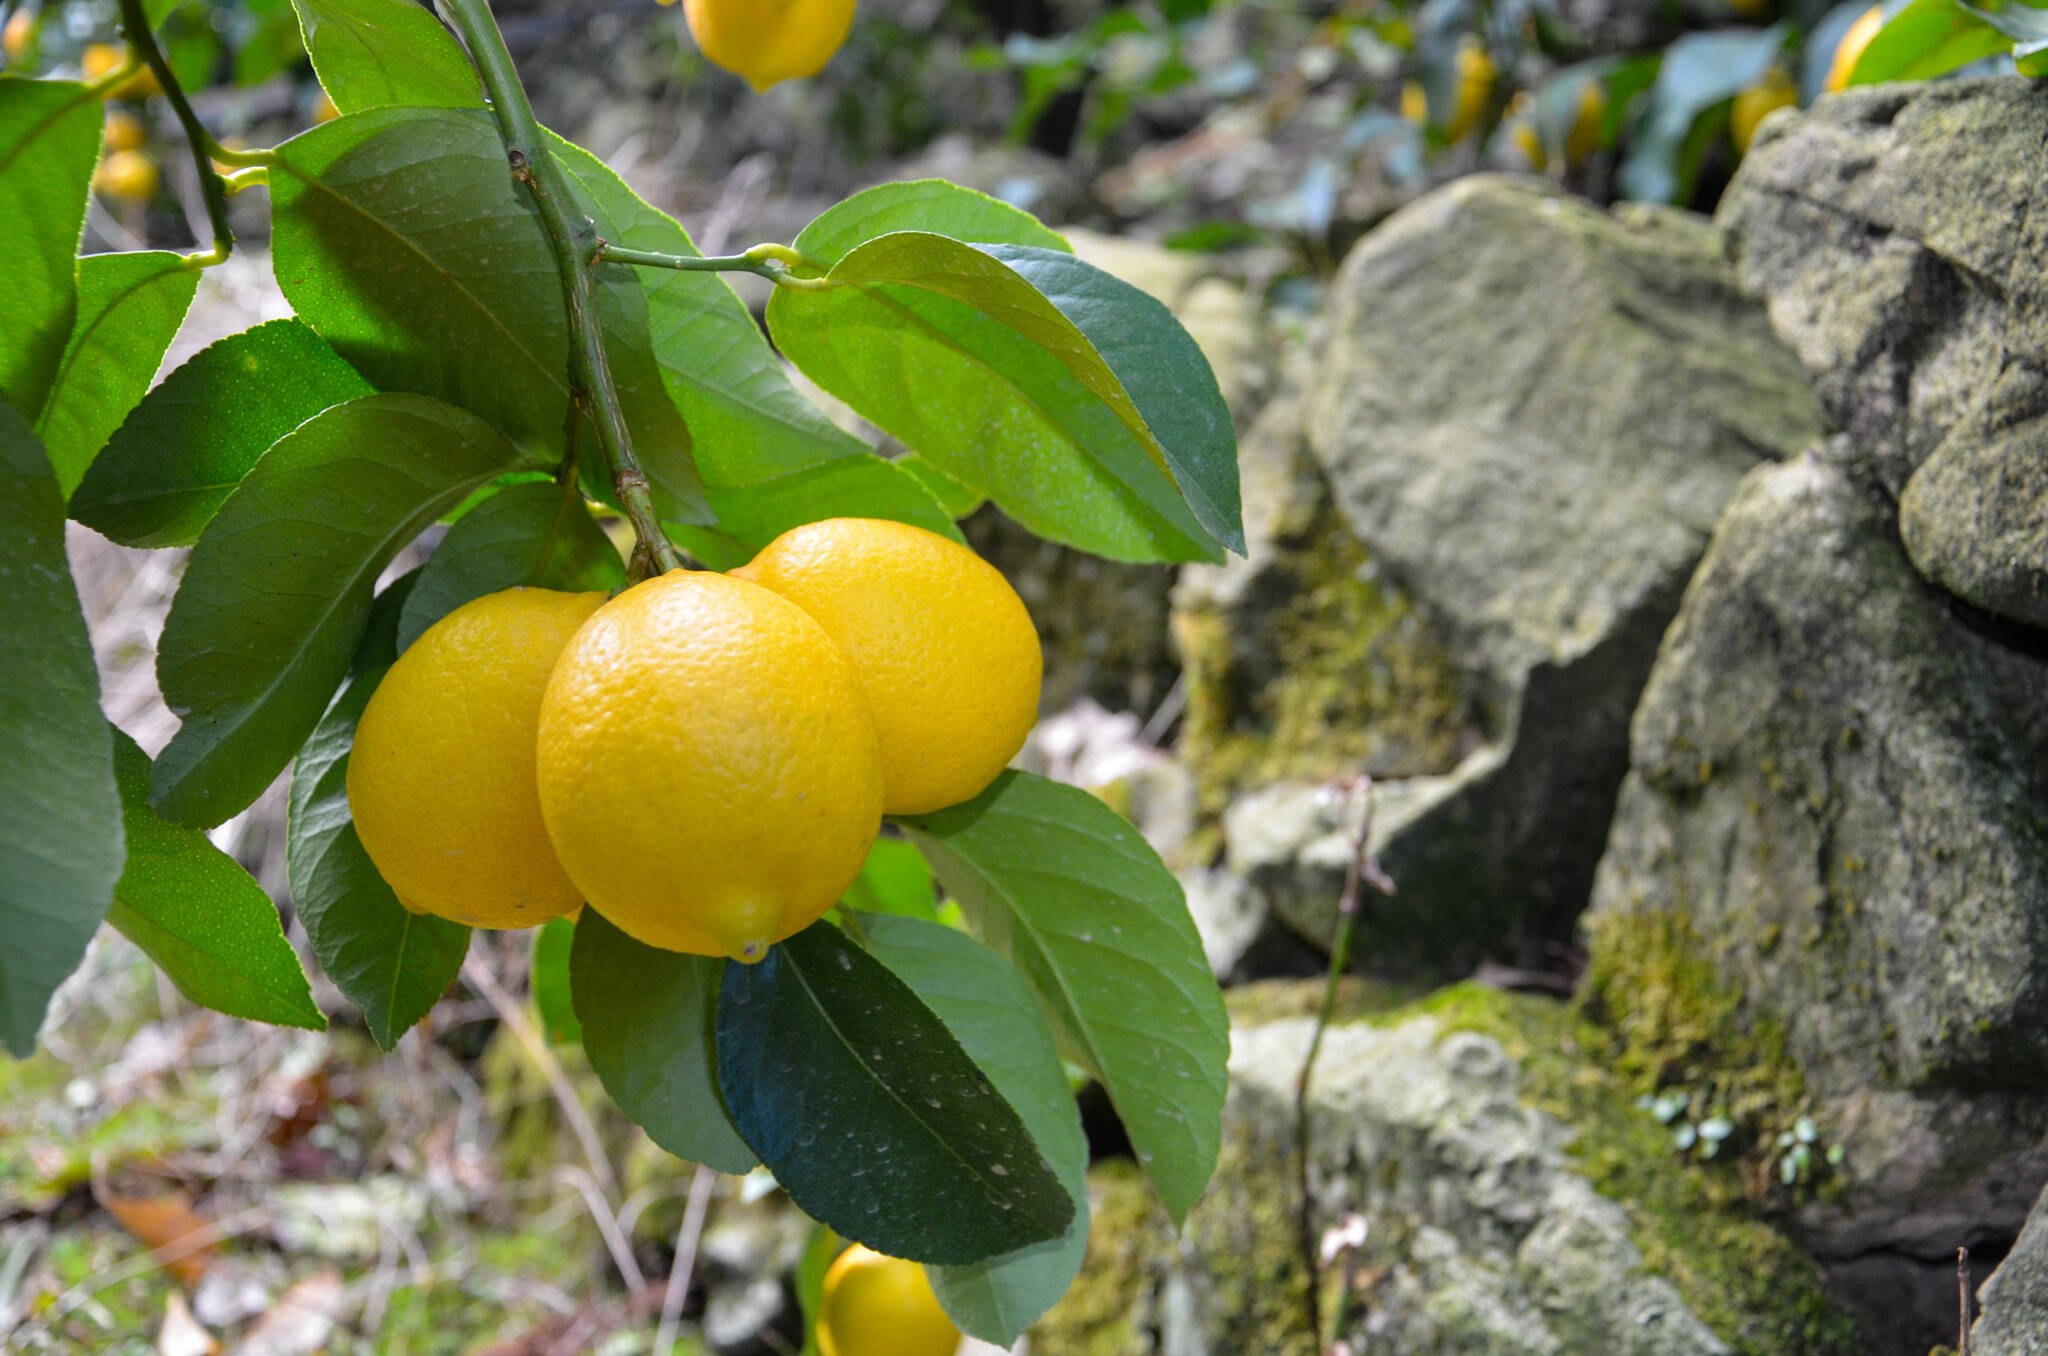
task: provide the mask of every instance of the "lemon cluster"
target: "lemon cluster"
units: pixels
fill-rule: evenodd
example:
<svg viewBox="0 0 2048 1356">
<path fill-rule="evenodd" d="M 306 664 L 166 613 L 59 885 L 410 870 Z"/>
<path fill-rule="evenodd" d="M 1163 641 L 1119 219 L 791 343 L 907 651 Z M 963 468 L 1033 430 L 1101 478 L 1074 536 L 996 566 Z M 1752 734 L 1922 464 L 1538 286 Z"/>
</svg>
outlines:
<svg viewBox="0 0 2048 1356">
<path fill-rule="evenodd" d="M 471 601 L 431 626 L 388 671 L 361 716 L 347 774 L 351 812 L 364 848 L 406 908 L 484 927 L 528 927 L 588 903 L 623 930 L 653 947 L 753 961 L 827 912 L 858 873 L 884 813 L 918 814 L 973 798 L 1017 752 L 1036 717 L 1042 662 L 1034 626 L 1005 578 L 961 544 L 922 529 L 883 520 L 833 519 L 790 530 L 735 572 L 673 571 L 612 596 L 518 587 Z"/>
</svg>

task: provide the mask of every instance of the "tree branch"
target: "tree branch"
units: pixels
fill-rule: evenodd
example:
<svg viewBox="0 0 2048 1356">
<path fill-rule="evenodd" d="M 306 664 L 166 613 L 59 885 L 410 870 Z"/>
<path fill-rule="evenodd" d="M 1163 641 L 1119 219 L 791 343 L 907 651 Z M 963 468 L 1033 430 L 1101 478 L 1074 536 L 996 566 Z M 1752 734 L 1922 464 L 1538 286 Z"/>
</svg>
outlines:
<svg viewBox="0 0 2048 1356">
<path fill-rule="evenodd" d="M 121 0 L 122 26 L 128 41 L 157 79 L 186 134 L 188 145 L 197 169 L 213 237 L 211 252 L 187 256 L 188 265 L 201 268 L 226 261 L 231 253 L 235 239 L 227 215 L 227 187 L 212 162 L 212 154 L 221 150 L 200 122 L 151 32 L 142 0 Z"/>
</svg>

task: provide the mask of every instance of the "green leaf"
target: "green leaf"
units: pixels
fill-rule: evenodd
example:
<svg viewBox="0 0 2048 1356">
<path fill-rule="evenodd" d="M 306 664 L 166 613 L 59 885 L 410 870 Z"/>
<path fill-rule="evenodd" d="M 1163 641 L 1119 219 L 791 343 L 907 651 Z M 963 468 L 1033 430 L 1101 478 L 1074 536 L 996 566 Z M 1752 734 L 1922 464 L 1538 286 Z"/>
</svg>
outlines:
<svg viewBox="0 0 2048 1356">
<path fill-rule="evenodd" d="M 907 454 L 895 459 L 894 465 L 915 477 L 930 492 L 948 515 L 955 519 L 964 519 L 986 502 L 984 497 L 961 484 L 917 454 Z"/>
<path fill-rule="evenodd" d="M 799 1356 L 820 1356 L 821 1350 L 816 1334 L 817 1325 L 822 1314 L 824 1277 L 846 1244 L 838 1235 L 824 1225 L 813 1223 L 806 1245 L 795 1270 L 794 1285 L 803 1319 L 804 1343 Z"/>
<path fill-rule="evenodd" d="M 717 274 L 608 265 L 599 269 L 601 280 L 644 290 L 652 348 L 664 382 L 693 434 L 697 467 L 717 518 L 717 528 L 679 531 L 678 539 L 716 569 L 739 565 L 787 528 L 826 517 L 857 516 L 900 520 L 960 539 L 950 517 L 914 482 L 837 426 L 795 388 L 747 309 Z M 553 137 L 550 147 L 606 220 L 606 238 L 626 247 L 687 256 L 699 254 L 684 228 L 644 202 L 608 167 L 581 148 Z"/>
<path fill-rule="evenodd" d="M 97 676 L 87 630 L 65 554 L 63 505 L 45 455 L 23 417 L 0 399 L 0 580 L 0 730 L 0 881 L 0 1041 L 18 1057 L 31 1054 L 51 993 L 76 967 L 108 907 L 123 865 L 123 836 L 108 727 L 100 714 Z"/>
<path fill-rule="evenodd" d="M 830 925 L 821 922 L 783 941 L 758 965 L 726 964 L 717 1017 L 718 1079 L 736 1127 L 801 1210 L 844 1235 L 895 1257 L 965 1266 L 1062 1235 L 1072 1220 L 1074 1206 L 1017 1113 L 993 1088 L 939 1019 L 902 981 Z"/>
<path fill-rule="evenodd" d="M 1673 42 L 1666 50 L 1650 93 L 1648 114 L 1639 125 L 1620 177 L 1629 197 L 1658 202 L 1678 201 L 1691 187 L 1684 153 L 1696 123 L 1703 115 L 1764 78 L 1784 48 L 1788 28 L 1782 23 L 1764 29 L 1732 28 L 1687 34 Z"/>
<path fill-rule="evenodd" d="M 942 180 L 930 179 L 883 184 L 857 193 L 832 206 L 805 227 L 792 247 L 822 270 L 831 268 L 853 249 L 877 237 L 899 231 L 927 231 L 969 241 L 1030 246 L 1063 251 L 1071 249 L 1066 240 L 1027 212 L 986 194 Z"/>
<path fill-rule="evenodd" d="M 290 787 L 286 857 L 294 903 L 325 973 L 362 1011 L 374 1041 L 387 1052 L 429 1010 L 460 972 L 471 930 L 460 923 L 407 911 L 372 864 L 352 824 L 346 790 L 347 760 L 357 721 L 394 656 L 397 617 L 417 574 L 405 576 L 379 595 L 356 659 L 356 675 L 324 717 L 298 756 Z"/>
<path fill-rule="evenodd" d="M 1103 1082 L 1162 1201 L 1177 1223 L 1203 1191 L 1218 1155 L 1228 1038 L 1224 1008 L 1179 884 L 1132 825 L 1086 791 L 1008 770 L 978 797 L 957 807 L 900 821 L 982 938 L 1011 959 L 1036 991 L 1068 1054 Z"/>
<path fill-rule="evenodd" d="M 314 1030 L 325 1030 L 326 1020 L 313 1001 L 306 973 L 284 935 L 276 906 L 250 875 L 199 831 L 167 823 L 147 806 L 150 759 L 127 735 L 114 732 L 114 762 L 128 853 L 107 920 L 150 956 L 189 1000 L 235 1017 Z"/>
<path fill-rule="evenodd" d="M 1131 560 L 1222 560 L 1222 552 L 1189 509 L 1157 440 L 1125 387 L 1082 330 L 1018 272 L 986 250 L 926 232 L 897 232 L 856 247 L 828 275 L 841 285 L 817 291 L 778 289 L 767 310 L 780 347 L 806 374 L 943 471 L 1040 535 L 1113 558 Z"/>
<path fill-rule="evenodd" d="M 931 1268 L 928 1276 L 945 1310 L 964 1331 L 1006 1348 L 1065 1293 L 1082 1266 L 1088 1233 L 1087 1140 L 1054 1041 L 1038 1014 L 1034 995 L 1017 971 L 989 948 L 946 926 L 909 917 L 868 915 L 860 923 L 874 955 L 928 1004 L 1021 1119 L 1050 1163 L 1074 1205 L 1074 1217 L 1060 1237 L 972 1265 Z"/>
<path fill-rule="evenodd" d="M 285 143 L 271 175 L 274 227 L 273 268 L 295 310 L 379 388 L 436 396 L 476 413 L 520 445 L 553 461 L 567 449 L 571 410 L 565 311 L 554 258 L 531 202 L 510 176 L 500 135 L 488 114 L 473 110 L 388 108 L 344 116 Z M 650 348 L 645 298 L 631 278 L 598 286 L 596 300 L 620 404 L 663 513 L 681 522 L 710 519 L 689 451 L 691 435 L 668 394 Z M 576 418 L 578 446 L 594 447 L 595 430 L 587 412 Z"/>
<path fill-rule="evenodd" d="M 199 273 L 173 252 L 151 251 L 93 255 L 77 260 L 77 315 L 37 427 L 58 477 L 60 490 L 68 497 L 124 417 L 144 395 L 195 294 Z"/>
<path fill-rule="evenodd" d="M 133 409 L 86 472 L 71 500 L 72 516 L 126 546 L 157 547 L 189 545 L 271 444 L 322 411 L 372 392 L 370 385 L 301 320 L 285 319 L 262 324 L 214 342 L 171 373 Z"/>
<path fill-rule="evenodd" d="M 9 229 L 7 277 L 0 300 L 0 397 L 32 415 L 41 409 L 71 332 L 76 308 L 74 271 L 102 129 L 101 103 L 81 83 L 0 77 L 0 218 Z"/>
<path fill-rule="evenodd" d="M 328 409 L 277 441 L 221 507 L 193 549 L 159 644 L 157 673 L 166 701 L 184 722 L 154 766 L 152 805 L 179 823 L 209 827 L 254 801 L 310 734 L 349 666 L 369 614 L 374 581 L 400 548 L 475 487 L 520 464 L 519 452 L 476 416 L 423 396 L 375 394 Z"/>
<path fill-rule="evenodd" d="M 1057 307 L 1087 338 L 1127 392 L 1157 442 L 1190 508 L 1209 536 L 1241 555 L 1245 552 L 1233 418 L 1206 357 L 1172 312 L 1153 296 L 1068 253 L 1038 247 L 989 245 L 984 252 L 1007 264 Z"/>
<path fill-rule="evenodd" d="M 1849 86 L 1886 82 L 1932 79 L 2011 48 L 2013 40 L 1956 0 L 1914 0 L 1888 19 L 1861 53 L 1849 77 Z"/>
<path fill-rule="evenodd" d="M 478 77 L 458 42 L 426 7 L 408 0 L 294 0 L 302 38 L 321 84 L 343 114 L 387 106 L 481 108 L 484 102 Z"/>
<path fill-rule="evenodd" d="M 522 585 L 572 592 L 608 591 L 624 586 L 626 572 L 615 548 L 574 489 L 549 482 L 526 482 L 505 487 L 459 518 L 427 563 L 401 617 L 397 641 L 401 652 L 437 620 L 477 597 Z"/>
<path fill-rule="evenodd" d="M 872 845 L 860 873 L 844 894 L 843 906 L 867 912 L 902 915 L 936 921 L 939 907 L 929 866 L 915 846 L 897 839 L 878 838 Z"/>
<path fill-rule="evenodd" d="M 543 1027 L 545 1039 L 552 1044 L 576 1044 L 582 1041 L 582 1028 L 573 1006 L 571 971 L 571 958 L 577 922 L 569 917 L 556 917 L 533 931 L 530 972 L 530 989 Z"/>
<path fill-rule="evenodd" d="M 715 1070 L 714 1021 L 722 963 L 721 959 L 660 950 L 636 941 L 587 906 L 577 926 L 570 964 L 572 995 L 587 1058 L 613 1101 L 661 1147 L 680 1158 L 734 1174 L 747 1172 L 757 1161 L 726 1113 Z"/>
</svg>

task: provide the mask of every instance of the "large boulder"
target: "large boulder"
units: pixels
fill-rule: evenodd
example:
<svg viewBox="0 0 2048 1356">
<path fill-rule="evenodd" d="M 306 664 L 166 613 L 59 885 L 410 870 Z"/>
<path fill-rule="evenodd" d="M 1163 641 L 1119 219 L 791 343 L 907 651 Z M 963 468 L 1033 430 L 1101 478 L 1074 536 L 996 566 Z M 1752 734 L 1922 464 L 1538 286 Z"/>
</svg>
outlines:
<svg viewBox="0 0 2048 1356">
<path fill-rule="evenodd" d="M 2036 1205 L 2007 1257 L 1980 1290 L 1981 1316 L 1973 1328 L 1971 1350 L 1978 1356 L 2048 1356 L 2048 1193 Z"/>
<path fill-rule="evenodd" d="M 1460 763 L 1405 769 L 1436 774 L 1389 787 L 1377 822 L 1380 853 L 1400 890 L 1368 911 L 1362 952 L 1438 973 L 1457 972 L 1488 953 L 1538 961 L 1582 909 L 1627 760 L 1627 721 L 1662 634 L 1724 501 L 1751 465 L 1792 454 L 1821 429 L 1819 407 L 1757 305 L 1740 295 L 1713 226 L 1689 213 L 1640 206 L 1605 213 L 1537 181 L 1482 176 L 1461 181 L 1402 210 L 1352 251 L 1334 288 L 1327 342 L 1304 394 L 1302 428 L 1359 557 L 1353 568 L 1450 657 L 1460 699 L 1428 727 L 1477 730 L 1454 744 Z M 1225 820 L 1230 860 L 1308 935 L 1327 939 L 1348 851 L 1340 810 L 1309 785 L 1274 785 L 1240 802 Z"/>
<path fill-rule="evenodd" d="M 1824 100 L 1802 117 L 1775 120 L 1751 149 L 1720 207 L 1743 283 L 1764 298 L 1776 329 L 1805 363 L 1828 410 L 1872 461 L 1887 492 L 1898 498 L 1905 548 L 1926 576 L 1981 608 L 2030 625 L 2048 625 L 2048 464 L 2039 454 L 2048 433 L 2048 236 L 2039 223 L 2039 148 L 2048 136 L 2048 93 L 2030 80 L 2011 78 L 1878 87 Z"/>
<path fill-rule="evenodd" d="M 1817 1270 L 1775 1232 L 1739 1211 L 1716 1206 L 1702 1172 L 1677 1161 L 1667 1130 L 1635 1105 L 1617 1075 L 1595 1053 L 1600 1037 L 1560 1004 L 1464 986 L 1390 1012 L 1383 997 L 1353 989 L 1351 1013 L 1326 1033 L 1310 1095 L 1312 1236 L 1357 1215 L 1363 1244 L 1320 1276 L 1321 1320 L 1356 1351 L 1524 1356 L 1609 1352 L 1646 1356 L 1863 1352 L 1848 1320 L 1825 1299 Z M 1276 983 L 1237 990 L 1223 1159 L 1214 1183 L 1177 1239 L 1129 1163 L 1100 1164 L 1090 1177 L 1096 1210 L 1083 1277 L 1034 1333 L 1034 1349 L 1083 1356 L 1182 1356 L 1198 1352 L 1312 1356 L 1295 1156 L 1294 1082 L 1309 1041 L 1320 984 Z"/>
<path fill-rule="evenodd" d="M 1666 641 L 1636 715 L 1630 770 L 1588 915 L 1594 1003 L 1622 1030 L 1654 1027 L 1675 951 L 1728 992 L 1763 1061 L 1788 1063 L 1817 1102 L 1821 1127 L 1843 1151 L 1839 1188 L 1801 1210 L 1803 1235 L 1827 1255 L 1845 1258 L 1887 1248 L 1936 1259 L 1961 1244 L 2012 1237 L 2048 1173 L 2048 867 L 2048 664 L 1982 633 L 1912 570 L 1876 476 L 1840 438 L 1791 462 L 1753 472 L 1725 516 Z"/>
</svg>

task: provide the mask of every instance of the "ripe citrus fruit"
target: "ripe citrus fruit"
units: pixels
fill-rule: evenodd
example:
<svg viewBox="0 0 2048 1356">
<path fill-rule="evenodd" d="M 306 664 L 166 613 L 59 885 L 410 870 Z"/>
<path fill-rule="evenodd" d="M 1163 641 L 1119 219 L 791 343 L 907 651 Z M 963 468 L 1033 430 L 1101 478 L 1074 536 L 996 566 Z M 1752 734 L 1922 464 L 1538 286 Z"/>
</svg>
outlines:
<svg viewBox="0 0 2048 1356">
<path fill-rule="evenodd" d="M 387 672 L 360 718 L 346 775 L 349 801 L 358 835 L 375 865 L 407 908 L 482 927 L 511 928 L 539 924 L 578 907 L 582 898 L 557 860 L 544 826 L 535 780 L 535 745 L 542 695 L 559 653 L 580 625 L 605 601 L 605 594 L 516 588 L 478 598 L 453 611 L 424 632 Z"/>
<path fill-rule="evenodd" d="M 146 152 L 132 149 L 114 151 L 105 156 L 96 168 L 93 177 L 93 188 L 110 197 L 136 201 L 145 201 L 154 195 L 159 183 L 159 172 L 155 163 Z"/>
<path fill-rule="evenodd" d="M 10 61 L 17 62 L 26 60 L 33 50 L 37 26 L 37 12 L 24 8 L 15 8 L 0 31 L 0 49 Z"/>
<path fill-rule="evenodd" d="M 1454 104 L 1442 128 L 1445 144 L 1455 144 L 1461 141 L 1480 123 L 1492 94 L 1498 71 L 1495 63 L 1482 45 L 1468 37 L 1457 50 L 1454 61 L 1455 77 Z M 1419 126 L 1427 124 L 1429 112 L 1427 93 L 1420 83 L 1410 81 L 1401 90 L 1400 106 L 1403 117 Z"/>
<path fill-rule="evenodd" d="M 744 77 L 757 93 L 785 79 L 807 77 L 822 69 L 847 38 L 855 11 L 855 0 L 683 0 L 686 21 L 705 56 L 714 63 Z"/>
<path fill-rule="evenodd" d="M 735 574 L 786 597 L 816 619 L 850 661 L 871 710 L 881 749 L 884 810 L 895 815 L 930 812 L 971 798 L 987 786 L 1017 752 L 1036 719 L 1043 660 L 1031 617 L 1006 578 L 966 547 L 922 528 L 885 520 L 841 518 L 799 526 L 779 536 Z"/>
<path fill-rule="evenodd" d="M 1861 14 L 1848 29 L 1835 50 L 1822 88 L 1828 92 L 1838 92 L 1846 88 L 1858 62 L 1872 40 L 1885 24 L 1884 5 L 1872 6 Z"/>
<path fill-rule="evenodd" d="M 823 1356 L 952 1356 L 960 1346 L 961 1334 L 941 1308 L 921 1264 L 882 1255 L 858 1243 L 839 1255 L 825 1275 L 817 1333 Z"/>
<path fill-rule="evenodd" d="M 821 918 L 857 875 L 879 827 L 883 787 L 875 731 L 850 665 L 818 623 L 791 602 L 750 582 L 708 572 L 674 571 L 630 588 L 594 613 L 563 650 L 540 706 L 537 777 L 542 813 L 563 866 L 593 907 L 632 937 L 663 949 L 759 961 L 770 945 Z"/>
<path fill-rule="evenodd" d="M 118 109 L 110 109 L 106 116 L 103 135 L 104 144 L 110 152 L 133 151 L 142 148 L 148 142 L 148 132 L 141 120 L 132 114 Z"/>
<path fill-rule="evenodd" d="M 1763 118 L 1780 108 L 1798 105 L 1798 93 L 1789 73 L 1782 66 L 1774 66 L 1760 82 L 1736 94 L 1731 107 L 1730 122 L 1731 138 L 1738 153 L 1747 151 Z"/>
</svg>

